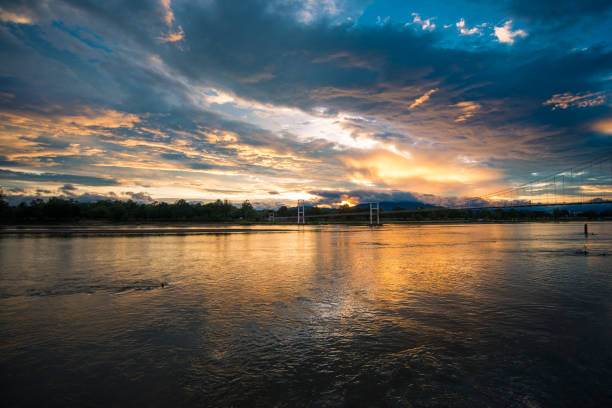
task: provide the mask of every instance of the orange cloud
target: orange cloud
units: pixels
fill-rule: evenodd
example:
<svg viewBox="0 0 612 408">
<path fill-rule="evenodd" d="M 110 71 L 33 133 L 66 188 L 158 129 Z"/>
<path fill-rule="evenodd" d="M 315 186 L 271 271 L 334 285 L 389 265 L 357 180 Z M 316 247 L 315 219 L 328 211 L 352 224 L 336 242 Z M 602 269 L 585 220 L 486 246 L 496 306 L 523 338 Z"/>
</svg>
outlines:
<svg viewBox="0 0 612 408">
<path fill-rule="evenodd" d="M 420 105 L 428 100 L 433 93 L 437 91 L 437 89 L 432 89 L 430 90 L 429 90 L 424 94 L 420 97 L 415 100 L 408 108 L 408 109 L 412 109 Z"/>
<path fill-rule="evenodd" d="M 444 160 L 433 160 L 422 157 L 413 159 L 409 159 L 389 152 L 380 151 L 361 157 L 342 157 L 342 162 L 350 169 L 355 171 L 351 177 L 357 177 L 363 180 L 368 180 L 379 185 L 389 186 L 405 191 L 418 191 L 424 193 L 443 193 L 450 189 L 454 191 L 463 193 L 473 190 L 475 185 L 487 185 L 499 179 L 500 175 L 494 170 L 466 163 L 459 160 L 452 161 Z"/>
<path fill-rule="evenodd" d="M 610 135 L 612 135 L 612 118 L 596 122 L 593 126 L 593 130 L 597 131 L 598 132 Z"/>
<path fill-rule="evenodd" d="M 202 131 L 200 129 L 199 133 L 203 135 L 209 143 L 217 144 L 221 143 L 236 143 L 239 139 L 238 135 L 234 132 L 218 130 L 214 130 L 210 132 Z"/>
<path fill-rule="evenodd" d="M 183 40 L 185 36 L 182 27 L 179 26 L 176 30 L 172 31 L 172 30 L 161 36 L 157 38 L 164 42 L 177 42 Z"/>
<path fill-rule="evenodd" d="M 475 112 L 481 108 L 481 105 L 477 103 L 469 101 L 464 101 L 456 104 L 453 106 L 459 108 L 462 112 L 455 120 L 455 122 L 461 122 L 465 121 L 473 116 Z"/>
<path fill-rule="evenodd" d="M 545 106 L 552 105 L 552 110 L 561 109 L 567 109 L 571 107 L 585 108 L 588 107 L 597 106 L 605 103 L 606 98 L 602 91 L 595 93 L 589 92 L 581 94 L 572 94 L 567 92 L 562 94 L 556 94 L 542 104 Z"/>
<path fill-rule="evenodd" d="M 77 113 L 64 114 L 60 112 L 50 112 L 46 114 L 42 114 L 30 112 L 18 112 L 8 111 L 0 112 L 3 128 L 16 127 L 32 130 L 55 130 L 60 131 L 74 127 L 80 128 L 85 127 L 117 128 L 122 127 L 132 128 L 134 124 L 140 121 L 140 118 L 136 115 L 109 109 L 85 107 Z"/>
<path fill-rule="evenodd" d="M 32 24 L 33 22 L 31 18 L 25 15 L 19 14 L 12 12 L 4 10 L 5 9 L 0 8 L 0 21 L 8 22 L 18 24 Z"/>
<path fill-rule="evenodd" d="M 175 42 L 180 41 L 184 39 L 184 32 L 181 26 L 179 26 L 175 29 L 173 29 L 173 25 L 175 20 L 175 16 L 171 7 L 171 0 L 160 0 L 160 4 L 163 12 L 163 20 L 168 28 L 168 32 L 161 36 L 157 38 L 164 42 Z"/>
</svg>

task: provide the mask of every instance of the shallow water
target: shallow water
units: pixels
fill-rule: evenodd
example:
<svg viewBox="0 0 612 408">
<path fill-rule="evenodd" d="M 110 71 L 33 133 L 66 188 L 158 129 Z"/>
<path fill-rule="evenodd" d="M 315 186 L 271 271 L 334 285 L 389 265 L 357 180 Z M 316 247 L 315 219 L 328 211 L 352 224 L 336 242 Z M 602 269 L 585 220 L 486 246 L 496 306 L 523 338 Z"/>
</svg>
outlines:
<svg viewBox="0 0 612 408">
<path fill-rule="evenodd" d="M 75 406 L 140 405 L 273 406 L 607 406 L 612 399 L 612 223 L 589 223 L 590 236 L 585 239 L 581 223 L 535 224 L 442 225 L 363 227 L 306 227 L 298 231 L 172 236 L 0 236 L 0 362 L 1 388 L 4 406 L 70 405 Z"/>
</svg>

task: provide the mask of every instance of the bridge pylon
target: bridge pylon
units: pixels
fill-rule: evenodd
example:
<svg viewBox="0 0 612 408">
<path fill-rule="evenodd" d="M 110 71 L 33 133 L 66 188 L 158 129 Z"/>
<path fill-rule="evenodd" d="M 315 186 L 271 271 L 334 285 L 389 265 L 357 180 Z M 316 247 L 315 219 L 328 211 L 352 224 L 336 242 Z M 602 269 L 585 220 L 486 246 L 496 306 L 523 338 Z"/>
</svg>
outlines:
<svg viewBox="0 0 612 408">
<path fill-rule="evenodd" d="M 297 224 L 300 225 L 305 225 L 305 207 L 304 200 L 298 200 L 297 209 Z"/>
<path fill-rule="evenodd" d="M 370 202 L 369 205 L 369 225 L 371 226 L 376 225 L 380 225 L 380 206 L 379 202 Z M 376 224 L 373 223 L 373 212 L 376 211 Z"/>
</svg>

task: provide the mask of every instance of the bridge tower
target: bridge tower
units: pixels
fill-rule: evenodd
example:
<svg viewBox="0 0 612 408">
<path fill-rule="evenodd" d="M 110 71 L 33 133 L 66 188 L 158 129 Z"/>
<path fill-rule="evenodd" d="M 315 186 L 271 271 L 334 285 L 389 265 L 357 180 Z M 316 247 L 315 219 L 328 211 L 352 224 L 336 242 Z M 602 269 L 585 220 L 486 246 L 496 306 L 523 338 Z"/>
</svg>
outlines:
<svg viewBox="0 0 612 408">
<path fill-rule="evenodd" d="M 369 224 L 371 226 L 373 226 L 373 212 L 376 211 L 376 224 L 374 225 L 380 225 L 380 206 L 379 202 L 370 202 L 369 205 L 369 217 L 370 215 Z"/>
<path fill-rule="evenodd" d="M 300 225 L 305 225 L 305 207 L 304 200 L 298 200 L 297 211 L 297 224 Z"/>
</svg>

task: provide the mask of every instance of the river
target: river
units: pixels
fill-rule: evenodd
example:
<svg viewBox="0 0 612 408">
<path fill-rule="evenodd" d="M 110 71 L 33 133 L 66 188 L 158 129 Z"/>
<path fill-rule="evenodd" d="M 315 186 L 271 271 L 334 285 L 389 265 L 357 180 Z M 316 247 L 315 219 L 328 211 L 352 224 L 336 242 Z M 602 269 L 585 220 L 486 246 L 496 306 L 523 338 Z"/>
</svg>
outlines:
<svg viewBox="0 0 612 408">
<path fill-rule="evenodd" d="M 387 225 L 376 228 L 349 226 L 291 226 L 282 231 L 187 235 L 87 236 L 8 235 L 0 237 L 0 367 L 3 406 L 299 406 L 425 406 L 494 407 L 607 406 L 612 400 L 612 222 L 589 223 L 589 237 L 584 236 L 582 223 Z"/>
</svg>

